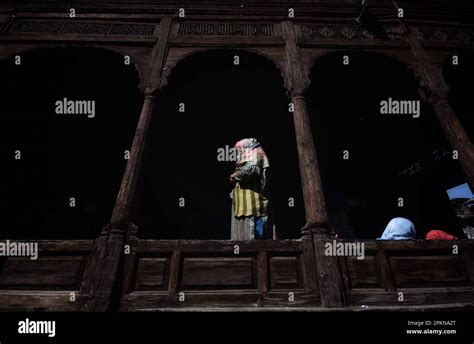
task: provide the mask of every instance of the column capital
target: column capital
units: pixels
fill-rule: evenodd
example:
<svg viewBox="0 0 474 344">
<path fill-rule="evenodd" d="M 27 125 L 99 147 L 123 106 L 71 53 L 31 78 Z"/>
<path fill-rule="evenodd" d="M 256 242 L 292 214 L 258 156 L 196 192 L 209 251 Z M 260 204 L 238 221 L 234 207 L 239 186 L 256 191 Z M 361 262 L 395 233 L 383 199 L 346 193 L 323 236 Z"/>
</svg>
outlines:
<svg viewBox="0 0 474 344">
<path fill-rule="evenodd" d="M 157 96 L 157 95 L 161 89 L 161 86 L 159 82 L 155 82 L 157 83 L 148 83 L 144 85 L 144 94 L 145 98 L 156 98 Z"/>
<path fill-rule="evenodd" d="M 292 101 L 299 98 L 305 99 L 307 97 L 306 96 L 308 85 L 307 83 L 301 83 L 292 85 L 290 91 L 290 97 Z"/>
<path fill-rule="evenodd" d="M 324 235 L 329 234 L 330 230 L 329 229 L 329 225 L 328 223 L 318 222 L 308 222 L 303 226 L 302 231 L 303 235 L 304 234 L 308 233 Z"/>
</svg>

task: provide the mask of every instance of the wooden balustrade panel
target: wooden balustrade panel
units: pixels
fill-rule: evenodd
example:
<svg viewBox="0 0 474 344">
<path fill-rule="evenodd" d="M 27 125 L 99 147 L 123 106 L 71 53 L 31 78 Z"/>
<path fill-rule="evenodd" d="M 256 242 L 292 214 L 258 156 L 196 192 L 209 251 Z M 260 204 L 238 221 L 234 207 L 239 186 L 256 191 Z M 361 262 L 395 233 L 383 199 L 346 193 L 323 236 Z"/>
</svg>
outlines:
<svg viewBox="0 0 474 344">
<path fill-rule="evenodd" d="M 27 257 L 5 257 L 0 260 L 0 310 L 80 310 L 87 297 L 79 292 L 89 254 L 92 249 L 93 240 L 70 240 L 68 241 L 38 241 L 38 257 L 35 261 Z M 75 300 L 71 302 L 71 293 L 74 293 Z"/>
<path fill-rule="evenodd" d="M 344 257 L 340 260 L 348 298 L 350 305 L 391 305 L 395 306 L 412 305 L 427 305 L 451 303 L 470 303 L 474 298 L 474 283 L 472 257 L 474 250 L 474 241 L 403 241 L 398 242 L 364 241 L 366 253 L 364 259 L 360 260 L 355 257 Z"/>
<path fill-rule="evenodd" d="M 134 255 L 126 258 L 134 261 L 124 265 L 131 268 L 124 270 L 130 283 L 124 286 L 125 293 L 122 297 L 122 310 L 149 310 L 165 308 L 190 307 L 241 307 L 282 306 L 286 307 L 308 305 L 316 306 L 320 304 L 318 291 L 308 291 L 306 282 L 309 277 L 304 274 L 315 274 L 316 270 L 303 267 L 304 262 L 302 242 L 297 240 L 240 242 L 234 241 L 176 241 L 136 240 Z"/>
</svg>

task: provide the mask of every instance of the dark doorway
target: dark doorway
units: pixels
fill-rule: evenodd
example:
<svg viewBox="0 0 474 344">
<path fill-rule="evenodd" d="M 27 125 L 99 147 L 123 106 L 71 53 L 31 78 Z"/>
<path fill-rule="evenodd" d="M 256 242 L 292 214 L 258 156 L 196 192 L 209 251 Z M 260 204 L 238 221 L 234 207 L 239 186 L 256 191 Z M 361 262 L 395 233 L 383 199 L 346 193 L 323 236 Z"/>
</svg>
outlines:
<svg viewBox="0 0 474 344">
<path fill-rule="evenodd" d="M 272 62 L 256 54 L 240 50 L 212 50 L 191 56 L 179 62 L 172 72 L 167 86 L 160 95 L 151 131 L 140 214 L 137 220 L 140 236 L 165 239 L 230 239 L 231 201 L 229 195 L 232 189 L 229 177 L 234 168 L 234 162 L 217 160 L 218 149 L 233 145 L 239 139 L 253 137 L 260 141 L 269 158 L 271 167 L 271 191 L 275 220 L 281 238 L 297 238 L 304 223 L 304 212 L 299 175 L 296 145 L 292 117 L 288 110 L 289 101 L 285 92 L 280 72 Z M 289 207 L 289 197 L 294 198 L 295 207 Z M 180 103 L 184 104 L 185 112 L 180 112 Z M 236 55 L 240 59 L 239 64 L 234 64 Z"/>
<path fill-rule="evenodd" d="M 48 239 L 95 238 L 109 221 L 126 162 L 124 151 L 130 148 L 142 101 L 142 96 L 137 88 L 138 74 L 133 65 L 125 65 L 123 56 L 103 49 L 71 47 L 44 48 L 21 54 L 21 65 L 15 65 L 15 56 L 3 62 L 0 67 L 2 78 L 0 94 L 1 122 L 1 150 L 5 174 L 0 183 L 1 192 L 0 207 L 4 223 L 1 234 L 3 238 Z M 95 114 L 56 114 L 56 102 L 65 99 L 95 101 Z M 18 149 L 21 153 L 21 160 L 15 160 L 15 153 Z"/>
</svg>

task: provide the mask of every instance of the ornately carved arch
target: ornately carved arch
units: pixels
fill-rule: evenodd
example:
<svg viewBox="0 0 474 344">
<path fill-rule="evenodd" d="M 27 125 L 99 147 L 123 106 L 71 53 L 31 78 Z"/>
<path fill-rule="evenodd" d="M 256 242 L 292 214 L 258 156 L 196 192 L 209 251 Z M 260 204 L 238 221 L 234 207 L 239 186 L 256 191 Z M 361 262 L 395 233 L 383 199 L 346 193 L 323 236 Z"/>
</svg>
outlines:
<svg viewBox="0 0 474 344">
<path fill-rule="evenodd" d="M 211 52 L 228 51 L 242 51 L 247 54 L 257 55 L 261 58 L 263 58 L 272 64 L 279 73 L 283 81 L 284 89 L 289 90 L 289 84 L 287 76 L 287 68 L 285 68 L 285 61 L 281 61 L 278 57 L 270 55 L 268 52 L 264 52 L 258 48 L 222 47 L 214 47 L 212 48 L 206 47 L 204 48 L 195 48 L 183 54 L 176 53 L 176 56 L 174 53 L 168 54 L 166 61 L 163 68 L 162 79 L 162 86 L 166 86 L 168 84 L 170 76 L 172 75 L 174 69 L 178 67 L 182 63 L 190 59 L 199 54 L 203 54 Z"/>
<path fill-rule="evenodd" d="M 45 49 L 52 50 L 60 48 L 72 48 L 84 51 L 85 50 L 96 50 L 97 52 L 104 51 L 112 53 L 124 61 L 125 56 L 130 56 L 130 62 L 137 76 L 137 88 L 143 91 L 143 87 L 146 73 L 146 65 L 136 62 L 140 59 L 132 53 L 126 50 L 125 48 L 92 44 L 83 45 L 77 44 L 53 44 L 51 45 L 37 44 L 20 45 L 4 46 L 0 54 L 0 64 L 4 63 L 15 56 L 19 55 L 22 56 L 32 54 L 41 49 Z"/>
<path fill-rule="evenodd" d="M 365 53 L 375 58 L 387 59 L 406 66 L 415 77 L 417 77 L 414 72 L 412 68 L 414 57 L 410 50 L 402 51 L 394 51 L 386 49 L 366 49 L 316 49 L 313 55 L 312 53 L 310 58 L 305 64 L 305 71 L 307 79 L 310 81 L 310 77 L 313 70 L 321 58 L 328 57 L 332 55 L 335 57 L 346 52 L 349 56 L 352 53 L 358 54 L 361 53 Z"/>
</svg>

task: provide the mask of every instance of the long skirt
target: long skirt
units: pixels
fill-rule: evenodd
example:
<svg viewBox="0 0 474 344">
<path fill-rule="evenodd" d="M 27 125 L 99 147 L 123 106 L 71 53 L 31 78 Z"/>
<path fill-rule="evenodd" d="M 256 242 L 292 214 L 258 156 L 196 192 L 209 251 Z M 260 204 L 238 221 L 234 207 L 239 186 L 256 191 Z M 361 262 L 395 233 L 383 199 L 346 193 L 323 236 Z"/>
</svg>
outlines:
<svg viewBox="0 0 474 344">
<path fill-rule="evenodd" d="M 234 204 L 232 200 L 231 221 L 231 240 L 246 240 L 265 239 L 273 237 L 269 232 L 268 227 L 268 216 L 244 216 L 236 217 L 234 214 Z M 231 196 L 232 199 L 232 193 Z"/>
</svg>

